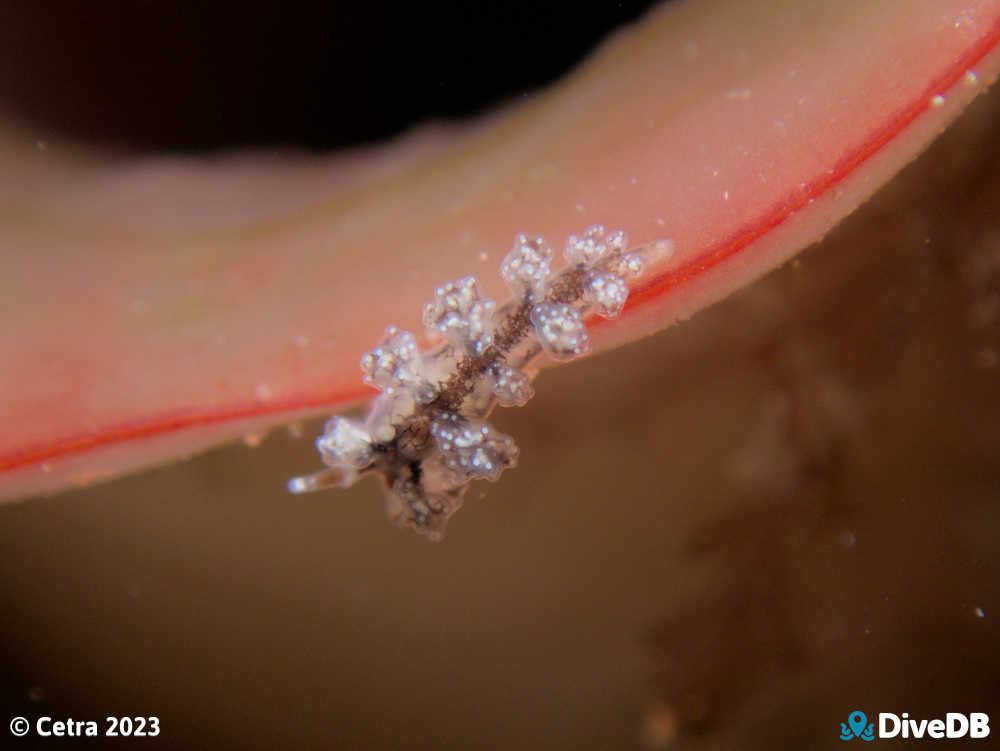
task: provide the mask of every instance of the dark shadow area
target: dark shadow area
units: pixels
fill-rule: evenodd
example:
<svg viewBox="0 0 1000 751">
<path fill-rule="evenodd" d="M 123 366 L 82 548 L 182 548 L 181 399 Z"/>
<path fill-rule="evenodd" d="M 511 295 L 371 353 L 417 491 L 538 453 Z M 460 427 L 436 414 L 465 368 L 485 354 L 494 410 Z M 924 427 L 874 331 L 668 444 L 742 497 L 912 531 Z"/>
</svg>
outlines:
<svg viewBox="0 0 1000 751">
<path fill-rule="evenodd" d="M 463 117 L 548 84 L 567 72 L 613 29 L 636 18 L 653 3 L 648 0 L 590 3 L 526 3 L 294 2 L 259 5 L 225 1 L 199 4 L 113 0 L 85 3 L 48 0 L 37 3 L 7 3 L 0 11 L 0 109 L 26 121 L 44 137 L 54 133 L 144 150 L 204 150 L 258 146 L 294 146 L 324 150 L 380 140 L 429 119 Z"/>
</svg>

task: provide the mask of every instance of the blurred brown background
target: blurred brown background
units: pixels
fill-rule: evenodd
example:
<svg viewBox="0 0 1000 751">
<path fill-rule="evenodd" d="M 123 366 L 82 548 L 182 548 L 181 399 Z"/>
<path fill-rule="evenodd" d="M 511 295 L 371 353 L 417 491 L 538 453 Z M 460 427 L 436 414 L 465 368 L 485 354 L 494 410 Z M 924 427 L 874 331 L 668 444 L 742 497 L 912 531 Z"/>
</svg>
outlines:
<svg viewBox="0 0 1000 751">
<path fill-rule="evenodd" d="M 692 320 L 623 350 L 543 373 L 527 408 L 499 411 L 494 422 L 521 444 L 522 462 L 496 485 L 475 485 L 441 545 L 386 525 L 376 483 L 298 499 L 284 492 L 287 477 L 314 468 L 313 423 L 299 440 L 277 432 L 255 448 L 232 446 L 190 461 L 94 488 L 0 507 L 0 716 L 100 719 L 109 714 L 160 716 L 160 748 L 711 749 L 840 748 L 839 727 L 852 709 L 938 718 L 948 711 L 985 711 L 1000 723 L 1000 387 L 1000 97 L 994 91 L 878 197 L 797 261 Z"/>
<path fill-rule="evenodd" d="M 686 748 L 839 747 L 839 725 L 854 708 L 936 717 L 947 711 L 996 711 L 1000 694 L 998 535 L 1000 528 L 1000 233 L 996 203 L 1000 170 L 995 137 L 1000 101 L 994 92 L 881 195 L 798 261 L 681 326 L 611 354 L 543 373 L 529 407 L 499 412 L 495 422 L 520 440 L 523 461 L 498 484 L 475 486 L 440 546 L 385 525 L 376 483 L 300 499 L 283 492 L 285 478 L 316 464 L 310 441 L 276 433 L 256 448 L 234 445 L 198 459 L 94 488 L 0 508 L 0 635 L 5 713 L 99 718 L 112 713 L 161 716 L 163 746 L 229 748 L 627 748 L 641 744 Z"/>
</svg>

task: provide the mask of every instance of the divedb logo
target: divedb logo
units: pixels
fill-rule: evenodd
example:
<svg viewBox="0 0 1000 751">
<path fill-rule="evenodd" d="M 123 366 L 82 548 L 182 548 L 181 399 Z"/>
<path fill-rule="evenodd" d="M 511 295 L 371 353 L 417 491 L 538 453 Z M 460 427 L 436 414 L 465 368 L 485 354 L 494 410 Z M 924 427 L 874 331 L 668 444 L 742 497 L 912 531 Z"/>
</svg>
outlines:
<svg viewBox="0 0 1000 751">
<path fill-rule="evenodd" d="M 900 715 L 884 712 L 878 714 L 876 735 L 874 722 L 869 722 L 865 713 L 859 710 L 854 710 L 848 716 L 847 722 L 841 722 L 840 739 L 844 741 L 859 739 L 863 741 L 871 741 L 876 738 L 885 739 L 951 739 L 958 738 L 983 739 L 990 735 L 989 716 L 985 713 L 974 712 L 968 714 L 953 712 L 947 712 L 944 718 L 924 719 L 912 719 L 906 711 Z"/>
</svg>

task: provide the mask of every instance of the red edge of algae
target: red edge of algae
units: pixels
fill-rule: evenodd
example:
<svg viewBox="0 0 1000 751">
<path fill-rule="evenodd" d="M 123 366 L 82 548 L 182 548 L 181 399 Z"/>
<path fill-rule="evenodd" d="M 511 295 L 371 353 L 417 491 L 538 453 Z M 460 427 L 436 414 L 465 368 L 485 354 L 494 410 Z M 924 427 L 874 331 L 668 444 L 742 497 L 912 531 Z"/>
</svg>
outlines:
<svg viewBox="0 0 1000 751">
<path fill-rule="evenodd" d="M 848 151 L 824 174 L 775 202 L 756 219 L 745 224 L 730 235 L 691 260 L 631 291 L 624 311 L 651 303 L 678 286 L 719 265 L 782 224 L 795 213 L 851 175 L 854 171 L 882 149 L 922 114 L 930 109 L 932 97 L 950 90 L 966 73 L 995 48 L 1000 40 L 1000 19 L 996 20 L 992 28 L 942 75 L 929 83 L 912 103 L 904 107 L 884 124 L 875 130 L 855 148 Z"/>
<path fill-rule="evenodd" d="M 731 258 L 782 224 L 795 213 L 843 181 L 931 107 L 931 98 L 952 88 L 963 76 L 1000 43 L 1000 18 L 988 33 L 977 42 L 942 75 L 929 83 L 912 103 L 902 109 L 836 162 L 833 169 L 780 199 L 760 215 L 690 261 L 634 290 L 630 295 L 625 311 L 651 303 L 678 287 Z M 58 438 L 42 445 L 31 446 L 0 456 L 0 475 L 31 465 L 101 447 L 154 437 L 188 429 L 251 418 L 333 406 L 365 397 L 370 390 L 359 387 L 321 395 L 301 394 L 267 403 L 245 402 L 211 410 L 182 409 L 108 427 L 98 432 Z"/>
</svg>

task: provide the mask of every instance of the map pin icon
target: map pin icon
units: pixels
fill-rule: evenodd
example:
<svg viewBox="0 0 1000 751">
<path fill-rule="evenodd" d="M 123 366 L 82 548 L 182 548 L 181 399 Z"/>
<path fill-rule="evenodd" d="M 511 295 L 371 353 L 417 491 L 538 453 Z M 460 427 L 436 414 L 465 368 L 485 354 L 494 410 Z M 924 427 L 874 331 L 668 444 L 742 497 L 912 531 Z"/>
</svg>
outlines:
<svg viewBox="0 0 1000 751">
<path fill-rule="evenodd" d="M 861 737 L 867 723 L 866 715 L 862 711 L 855 710 L 848 716 L 848 723 L 856 737 Z"/>
</svg>

